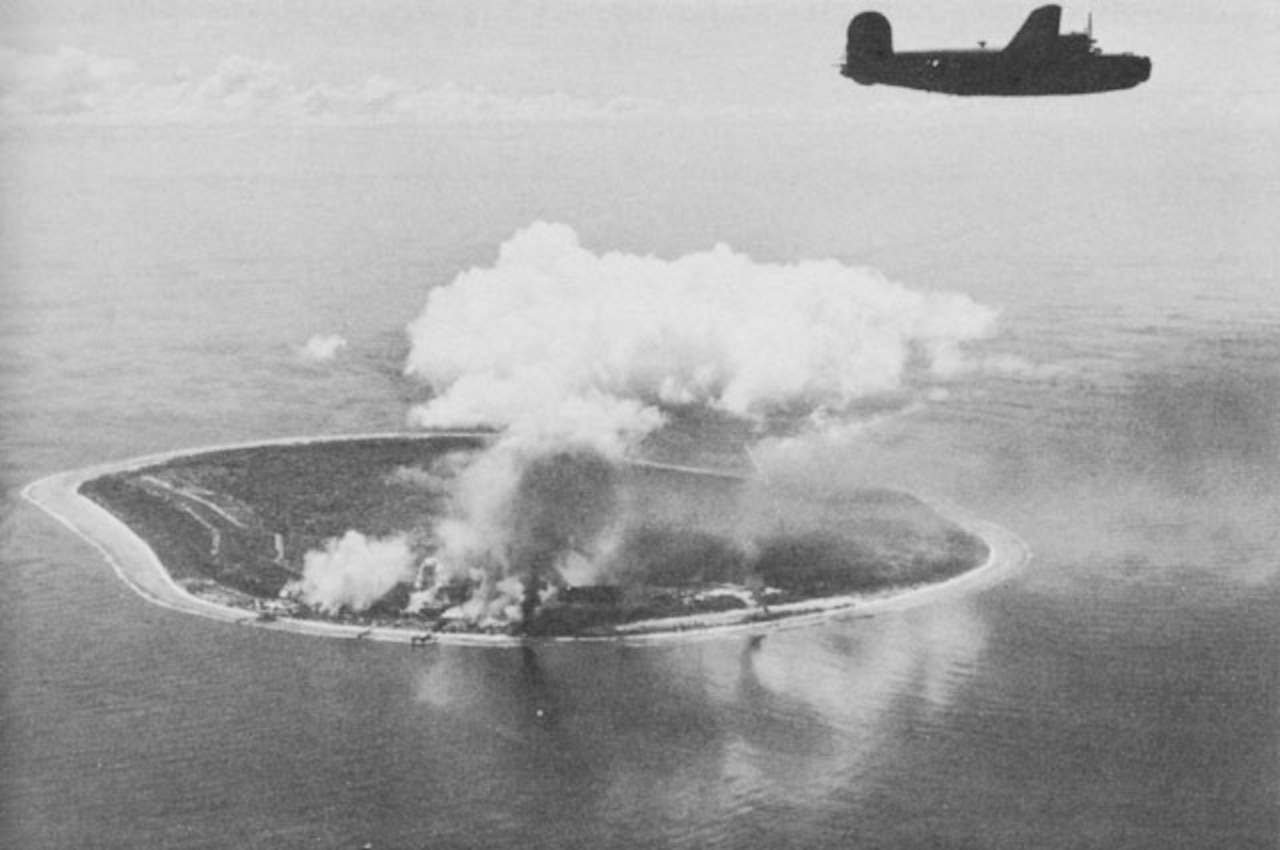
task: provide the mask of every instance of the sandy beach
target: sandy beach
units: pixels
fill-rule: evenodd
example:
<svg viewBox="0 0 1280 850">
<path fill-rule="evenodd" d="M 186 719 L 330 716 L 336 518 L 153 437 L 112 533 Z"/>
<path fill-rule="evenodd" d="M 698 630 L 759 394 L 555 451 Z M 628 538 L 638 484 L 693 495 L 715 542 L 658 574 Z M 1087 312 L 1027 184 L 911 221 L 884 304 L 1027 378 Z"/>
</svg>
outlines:
<svg viewBox="0 0 1280 850">
<path fill-rule="evenodd" d="M 758 633 L 802 626 L 833 617 L 865 617 L 924 605 L 944 597 L 973 592 L 1002 582 L 1026 564 L 1031 551 L 1018 536 L 992 523 L 971 518 L 960 509 L 938 498 L 920 498 L 937 512 L 984 541 L 990 551 L 984 563 L 961 574 L 939 582 L 874 594 L 841 596 L 770 606 L 765 620 L 761 608 L 630 623 L 620 627 L 614 635 L 530 638 L 500 634 L 431 632 L 405 627 L 365 626 L 283 616 L 265 621 L 246 609 L 218 604 L 193 594 L 175 582 L 150 546 L 121 520 L 77 491 L 85 481 L 180 458 L 229 449 L 423 435 L 370 434 L 336 437 L 300 437 L 168 452 L 56 474 L 35 481 L 23 489 L 22 496 L 95 547 L 124 582 L 149 602 L 183 612 L 230 623 L 314 636 L 405 643 L 434 642 L 465 645 L 518 646 L 531 640 L 563 642 L 600 641 L 645 642 L 707 638 L 732 633 Z M 458 436 L 453 431 L 438 436 Z"/>
</svg>

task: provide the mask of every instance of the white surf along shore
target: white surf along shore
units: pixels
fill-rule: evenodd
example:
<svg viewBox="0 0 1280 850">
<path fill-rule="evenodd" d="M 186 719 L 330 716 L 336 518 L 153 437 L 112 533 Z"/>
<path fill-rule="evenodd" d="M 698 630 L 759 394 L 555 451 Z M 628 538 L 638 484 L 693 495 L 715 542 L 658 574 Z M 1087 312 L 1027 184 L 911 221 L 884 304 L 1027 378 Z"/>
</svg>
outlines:
<svg viewBox="0 0 1280 850">
<path fill-rule="evenodd" d="M 1030 558 L 1030 550 L 1020 538 L 996 524 L 972 518 L 958 508 L 939 498 L 922 499 L 935 511 L 985 542 L 989 552 L 985 563 L 942 581 L 869 594 L 838 596 L 777 605 L 622 624 L 613 634 L 575 637 L 525 637 L 517 635 L 428 631 L 411 627 L 365 626 L 321 620 L 289 618 L 263 619 L 248 609 L 217 603 L 190 592 L 174 580 L 150 546 L 124 522 L 78 491 L 83 482 L 109 474 L 127 472 L 167 461 L 219 451 L 267 446 L 356 441 L 379 438 L 477 436 L 474 432 L 419 432 L 287 438 L 173 451 L 51 475 L 25 486 L 22 496 L 96 548 L 124 582 L 147 601 L 171 609 L 216 620 L 274 630 L 327 637 L 409 643 L 429 642 L 513 647 L 531 641 L 579 642 L 584 641 L 642 642 L 715 636 L 731 632 L 756 633 L 800 626 L 835 617 L 862 617 L 920 606 L 945 597 L 972 592 L 998 584 L 1023 567 Z"/>
</svg>

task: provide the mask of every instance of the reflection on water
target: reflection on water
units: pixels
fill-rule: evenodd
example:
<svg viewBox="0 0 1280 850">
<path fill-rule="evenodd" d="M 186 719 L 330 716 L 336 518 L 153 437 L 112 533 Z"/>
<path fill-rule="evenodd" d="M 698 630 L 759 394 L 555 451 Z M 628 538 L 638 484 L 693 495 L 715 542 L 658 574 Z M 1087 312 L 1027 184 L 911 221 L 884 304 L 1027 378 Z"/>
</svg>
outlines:
<svg viewBox="0 0 1280 850">
<path fill-rule="evenodd" d="M 438 648 L 414 674 L 413 694 L 429 725 L 444 717 L 490 739 L 489 745 L 472 751 L 463 770 L 503 785 L 503 800 L 539 795 L 539 788 L 549 782 L 600 818 L 689 826 L 705 819 L 707 827 L 763 803 L 821 808 L 832 793 L 849 794 L 867 768 L 892 758 L 896 737 L 888 727 L 929 722 L 969 680 L 985 646 L 985 628 L 964 600 L 902 615 L 833 623 L 823 627 L 776 632 L 762 638 L 726 637 L 648 646 L 540 645 L 507 651 Z"/>
</svg>

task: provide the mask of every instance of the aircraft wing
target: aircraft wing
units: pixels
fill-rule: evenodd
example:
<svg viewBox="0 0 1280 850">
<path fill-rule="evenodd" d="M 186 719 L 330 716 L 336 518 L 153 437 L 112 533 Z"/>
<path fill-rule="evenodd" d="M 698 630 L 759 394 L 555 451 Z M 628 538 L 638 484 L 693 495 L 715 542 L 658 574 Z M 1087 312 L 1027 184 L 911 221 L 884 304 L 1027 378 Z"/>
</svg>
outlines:
<svg viewBox="0 0 1280 850">
<path fill-rule="evenodd" d="M 1046 5 L 1033 11 L 1011 41 L 1003 50 L 1008 53 L 1019 53 L 1042 50 L 1056 41 L 1059 35 L 1061 11 L 1061 7 L 1057 5 Z"/>
</svg>

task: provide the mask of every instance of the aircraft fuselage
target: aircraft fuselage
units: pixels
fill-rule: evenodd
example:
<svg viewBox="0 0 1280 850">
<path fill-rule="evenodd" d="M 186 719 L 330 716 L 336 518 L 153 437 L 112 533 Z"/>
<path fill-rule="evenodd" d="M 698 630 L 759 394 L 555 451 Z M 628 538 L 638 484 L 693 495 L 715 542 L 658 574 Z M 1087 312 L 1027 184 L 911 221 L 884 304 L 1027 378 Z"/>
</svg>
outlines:
<svg viewBox="0 0 1280 850">
<path fill-rule="evenodd" d="M 881 84 L 959 95 L 1009 96 L 1081 94 L 1131 88 L 1149 79 L 1152 64 L 1147 57 L 1125 54 L 1105 54 L 1095 47 L 1091 32 L 1062 34 L 1060 28 L 1061 7 L 1049 4 L 1033 11 L 1008 45 L 999 50 L 974 50 L 894 51 L 890 22 L 878 12 L 862 12 L 850 22 L 842 74 L 863 85 Z"/>
<path fill-rule="evenodd" d="M 1012 57 L 995 50 L 944 51 L 897 52 L 886 59 L 848 62 L 842 68 L 843 75 L 865 85 L 884 84 L 957 95 L 991 95 L 995 96 L 1079 94 L 1133 88 L 1150 77 L 1150 60 L 1139 56 L 1090 54 L 1056 57 L 1047 61 L 1041 58 Z"/>
</svg>

